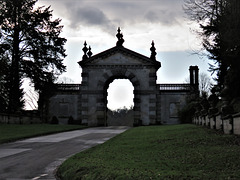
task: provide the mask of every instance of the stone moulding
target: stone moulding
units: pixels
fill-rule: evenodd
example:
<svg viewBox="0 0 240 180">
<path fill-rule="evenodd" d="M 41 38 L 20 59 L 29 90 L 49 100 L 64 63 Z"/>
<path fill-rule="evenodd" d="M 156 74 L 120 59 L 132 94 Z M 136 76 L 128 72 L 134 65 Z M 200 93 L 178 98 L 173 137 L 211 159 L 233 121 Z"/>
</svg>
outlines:
<svg viewBox="0 0 240 180">
<path fill-rule="evenodd" d="M 212 129 L 216 129 L 216 116 L 211 116 L 210 121 L 210 128 Z"/>
<path fill-rule="evenodd" d="M 240 113 L 235 113 L 237 114 L 232 115 L 233 119 L 233 133 L 237 135 L 240 135 Z"/>
<path fill-rule="evenodd" d="M 154 67 L 154 65 L 134 65 L 136 64 L 128 65 L 117 65 L 113 64 L 111 65 L 86 65 L 86 67 L 90 67 L 96 69 L 108 68 L 111 69 L 119 68 L 128 69 L 142 69 L 146 67 L 150 67 L 148 68 Z"/>
<path fill-rule="evenodd" d="M 203 115 L 201 116 L 202 124 L 200 125 L 205 126 L 206 124 L 206 119 L 207 115 Z"/>
<path fill-rule="evenodd" d="M 194 124 L 198 125 L 202 125 L 210 127 L 212 129 L 222 130 L 224 133 L 225 134 L 231 134 L 240 135 L 240 112 L 235 114 L 231 114 L 224 116 L 223 117 L 222 113 L 218 112 L 218 113 L 207 115 L 205 117 L 205 123 L 203 123 L 203 119 L 202 116 L 194 116 L 193 121 Z"/>
<path fill-rule="evenodd" d="M 232 134 L 233 130 L 233 126 L 232 117 L 231 115 L 226 115 L 228 116 L 224 116 L 222 119 L 222 122 L 224 134 Z"/>
<path fill-rule="evenodd" d="M 10 114 L 0 113 L 0 125 L 1 123 L 6 124 L 30 124 L 34 123 L 38 124 L 43 123 L 40 117 L 39 116 L 32 113 L 30 114 L 21 115 L 17 114 Z"/>
<path fill-rule="evenodd" d="M 210 127 L 210 116 L 206 116 L 206 126 Z"/>
<path fill-rule="evenodd" d="M 216 117 L 216 129 L 218 130 L 222 129 L 222 118 L 221 114 L 217 114 Z"/>
</svg>

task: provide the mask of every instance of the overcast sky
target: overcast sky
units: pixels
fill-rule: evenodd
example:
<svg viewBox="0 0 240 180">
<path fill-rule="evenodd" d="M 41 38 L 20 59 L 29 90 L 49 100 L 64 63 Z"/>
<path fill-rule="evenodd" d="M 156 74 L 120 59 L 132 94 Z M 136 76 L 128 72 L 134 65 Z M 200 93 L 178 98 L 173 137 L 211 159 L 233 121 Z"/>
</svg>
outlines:
<svg viewBox="0 0 240 180">
<path fill-rule="evenodd" d="M 100 52 L 115 46 L 117 40 L 116 35 L 118 26 L 120 26 L 125 40 L 124 47 L 150 57 L 150 49 L 152 40 L 154 40 L 157 53 L 157 60 L 161 62 L 162 66 L 157 73 L 158 77 L 157 83 L 183 83 L 185 78 L 189 76 L 189 65 L 198 65 L 201 72 L 207 72 L 209 62 L 206 58 L 202 58 L 197 55 L 192 55 L 193 51 L 200 49 L 201 42 L 198 39 L 189 29 L 194 27 L 187 20 L 182 8 L 183 4 L 183 0 L 39 0 L 37 5 L 43 5 L 47 6 L 51 5 L 53 12 L 54 18 L 58 18 L 62 19 L 62 25 L 64 25 L 63 32 L 61 36 L 66 38 L 67 42 L 65 47 L 68 55 L 64 61 L 68 71 L 61 76 L 71 78 L 76 83 L 81 83 L 81 70 L 77 62 L 80 61 L 83 54 L 82 50 L 85 39 L 88 45 L 91 45 L 93 55 Z M 123 83 L 120 87 L 116 87 L 114 91 L 122 90 L 124 86 L 132 92 L 128 85 Z M 129 106 L 125 101 L 124 105 Z M 112 94 L 120 94 L 116 92 Z M 115 95 L 111 98 L 114 99 Z"/>
</svg>

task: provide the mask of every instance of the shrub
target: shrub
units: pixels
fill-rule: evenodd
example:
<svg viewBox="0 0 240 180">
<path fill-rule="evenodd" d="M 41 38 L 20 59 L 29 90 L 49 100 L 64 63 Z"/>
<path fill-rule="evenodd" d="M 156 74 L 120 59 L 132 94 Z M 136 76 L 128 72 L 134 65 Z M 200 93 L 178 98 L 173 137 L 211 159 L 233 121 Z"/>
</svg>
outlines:
<svg viewBox="0 0 240 180">
<path fill-rule="evenodd" d="M 187 123 L 192 123 L 192 119 L 195 113 L 196 109 L 195 110 L 196 106 L 196 103 L 194 102 L 190 102 L 186 104 L 179 112 L 179 119 L 182 124 Z"/>
<path fill-rule="evenodd" d="M 58 124 L 59 122 L 58 118 L 55 116 L 53 116 L 51 122 L 51 124 Z"/>
<path fill-rule="evenodd" d="M 74 120 L 72 116 L 70 116 L 68 120 L 68 124 L 74 125 L 72 124 L 74 124 Z"/>
</svg>

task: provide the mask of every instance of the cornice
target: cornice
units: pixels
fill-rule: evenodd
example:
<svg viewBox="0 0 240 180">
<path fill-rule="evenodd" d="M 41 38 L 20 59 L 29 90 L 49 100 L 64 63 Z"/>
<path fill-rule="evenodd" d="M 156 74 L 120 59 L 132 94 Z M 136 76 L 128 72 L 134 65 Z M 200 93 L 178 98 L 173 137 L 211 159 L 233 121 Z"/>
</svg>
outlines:
<svg viewBox="0 0 240 180">
<path fill-rule="evenodd" d="M 101 65 L 91 64 L 87 64 L 89 65 L 85 65 L 84 68 L 99 69 L 107 68 L 110 69 L 122 68 L 129 69 L 141 69 L 146 67 L 153 68 L 156 66 L 152 64 L 144 64 L 140 65 L 142 64 L 137 65 L 139 64 L 134 65 L 136 64 L 132 65 L 114 65 L 116 64 L 110 65 Z"/>
<path fill-rule="evenodd" d="M 147 66 L 148 64 L 153 66 L 158 69 L 161 67 L 161 63 L 157 61 L 153 60 L 148 57 L 131 50 L 126 48 L 122 46 L 116 46 L 114 47 L 109 49 L 93 56 L 89 58 L 78 62 L 78 63 L 82 68 L 88 66 L 92 66 L 91 63 L 93 61 L 99 59 L 99 60 L 102 59 L 109 57 L 114 54 L 118 53 L 118 52 L 124 55 L 138 59 L 145 63 L 143 65 L 143 66 Z M 111 65 L 101 65 L 99 66 L 106 67 L 113 66 Z M 133 66 L 133 65 L 122 65 L 126 67 L 129 66 Z M 116 65 L 119 66 L 121 65 Z M 95 66 L 94 64 L 93 66 Z"/>
</svg>

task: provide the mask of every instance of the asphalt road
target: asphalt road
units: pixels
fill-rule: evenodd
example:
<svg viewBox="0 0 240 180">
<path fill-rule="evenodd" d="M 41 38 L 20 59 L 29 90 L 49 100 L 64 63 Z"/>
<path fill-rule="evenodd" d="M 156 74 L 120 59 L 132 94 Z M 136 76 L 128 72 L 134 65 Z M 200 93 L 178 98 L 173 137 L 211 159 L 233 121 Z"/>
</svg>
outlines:
<svg viewBox="0 0 240 180">
<path fill-rule="evenodd" d="M 0 180 L 55 180 L 54 175 L 57 167 L 66 159 L 72 155 L 94 146 L 102 143 L 108 140 L 118 134 L 123 132 L 129 128 L 127 127 L 98 127 L 96 128 L 91 128 L 80 130 L 68 132 L 28 139 L 11 143 L 4 144 L 0 145 Z"/>
</svg>

